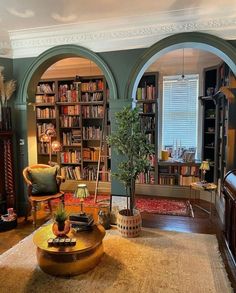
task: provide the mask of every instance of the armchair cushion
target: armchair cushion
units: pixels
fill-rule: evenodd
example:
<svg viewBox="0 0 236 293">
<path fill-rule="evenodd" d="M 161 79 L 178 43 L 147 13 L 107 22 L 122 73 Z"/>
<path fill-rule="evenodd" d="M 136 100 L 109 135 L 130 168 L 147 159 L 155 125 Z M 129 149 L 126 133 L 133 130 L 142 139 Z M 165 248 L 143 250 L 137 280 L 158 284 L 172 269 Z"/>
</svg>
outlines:
<svg viewBox="0 0 236 293">
<path fill-rule="evenodd" d="M 56 167 L 44 168 L 33 168 L 28 170 L 29 177 L 32 183 L 32 189 L 31 194 L 34 195 L 41 195 L 46 194 L 44 195 L 52 194 L 56 194 L 58 191 L 58 186 L 56 178 L 57 174 L 57 167 L 55 166 Z"/>
</svg>

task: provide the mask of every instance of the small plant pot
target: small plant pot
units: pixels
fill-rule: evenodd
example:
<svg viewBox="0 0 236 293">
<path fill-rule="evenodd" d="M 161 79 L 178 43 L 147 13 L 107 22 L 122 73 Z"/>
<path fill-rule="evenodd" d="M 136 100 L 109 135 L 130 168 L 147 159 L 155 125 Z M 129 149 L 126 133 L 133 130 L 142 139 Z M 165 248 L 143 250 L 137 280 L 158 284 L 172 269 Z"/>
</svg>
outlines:
<svg viewBox="0 0 236 293">
<path fill-rule="evenodd" d="M 55 236 L 60 237 L 64 236 L 69 233 L 70 229 L 70 224 L 69 220 L 67 220 L 62 222 L 61 221 L 57 222 L 58 221 L 54 222 L 54 223 L 52 227 L 52 230 Z"/>
<path fill-rule="evenodd" d="M 140 234 L 142 223 L 141 215 L 139 211 L 138 210 L 134 210 L 134 215 L 132 216 L 126 214 L 128 214 L 128 210 L 120 210 L 117 216 L 117 228 L 120 233 L 123 237 L 131 238 L 139 236 Z"/>
</svg>

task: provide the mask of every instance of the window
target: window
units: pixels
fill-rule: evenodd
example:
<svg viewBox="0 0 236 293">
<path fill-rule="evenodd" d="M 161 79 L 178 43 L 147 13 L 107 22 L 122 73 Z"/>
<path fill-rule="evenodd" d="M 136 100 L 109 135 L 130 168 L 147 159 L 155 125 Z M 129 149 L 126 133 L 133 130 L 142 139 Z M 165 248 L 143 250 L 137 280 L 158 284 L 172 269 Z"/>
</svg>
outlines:
<svg viewBox="0 0 236 293">
<path fill-rule="evenodd" d="M 179 147 L 183 147 L 187 149 L 192 148 L 197 148 L 197 132 L 198 100 L 199 77 L 196 73 L 192 75 L 185 75 L 184 79 L 182 79 L 178 76 L 163 76 L 163 100 L 162 133 L 162 145 L 164 149 L 167 146 L 176 146 L 176 141 L 178 146 Z"/>
</svg>

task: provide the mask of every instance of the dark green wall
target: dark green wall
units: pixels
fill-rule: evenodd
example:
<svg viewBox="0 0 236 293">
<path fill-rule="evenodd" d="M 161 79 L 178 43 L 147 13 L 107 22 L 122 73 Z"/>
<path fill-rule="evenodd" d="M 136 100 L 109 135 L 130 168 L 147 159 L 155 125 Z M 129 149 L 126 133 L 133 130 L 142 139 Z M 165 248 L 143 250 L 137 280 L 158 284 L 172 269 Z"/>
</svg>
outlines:
<svg viewBox="0 0 236 293">
<path fill-rule="evenodd" d="M 119 111 L 125 104 L 131 104 L 131 97 L 127 97 L 127 89 L 129 85 L 131 89 L 133 84 L 128 84 L 132 78 L 132 73 L 136 71 L 138 72 L 140 68 L 137 64 L 142 64 L 145 62 L 145 54 L 148 49 L 137 49 L 133 50 L 129 50 L 98 53 L 98 55 L 106 62 L 114 77 L 117 87 L 119 100 L 111 100 L 111 119 L 113 122 L 114 118 L 115 112 Z M 16 167 L 17 197 L 18 214 L 23 214 L 25 209 L 26 197 L 26 192 L 22 176 L 22 170 L 28 164 L 27 151 L 27 146 L 26 142 L 27 138 L 27 114 L 26 107 L 24 100 L 17 91 L 16 96 L 15 106 L 13 114 L 14 118 L 14 126 L 16 141 Z M 13 74 L 14 79 L 16 79 L 18 84 L 20 85 L 24 79 L 26 70 L 33 62 L 37 58 L 24 58 L 20 59 L 15 59 L 14 61 L 7 59 L 0 59 L 3 62 L 9 77 Z M 117 194 L 125 192 L 124 191 L 119 183 L 115 181 L 112 184 L 112 192 Z M 152 51 L 156 50 L 155 46 L 152 46 L 150 52 L 150 57 L 152 55 Z M 230 44 L 236 47 L 236 42 L 231 41 Z M 165 41 L 160 41 L 161 45 L 165 46 Z M 25 143 L 25 145 L 20 145 L 20 141 Z M 113 167 L 116 160 L 112 160 Z"/>
<path fill-rule="evenodd" d="M 33 62 L 34 58 L 24 58 L 20 59 L 14 59 L 13 64 L 13 75 L 15 80 L 17 80 L 18 88 L 17 86 L 18 91 L 16 93 L 17 97 L 15 101 L 15 107 L 13 113 L 13 120 L 15 139 L 15 176 L 17 196 L 17 211 L 19 215 L 23 215 L 26 211 L 27 195 L 26 191 L 26 187 L 23 181 L 22 170 L 27 164 L 28 159 L 26 143 L 27 141 L 27 118 L 26 105 L 19 104 L 21 100 L 19 93 L 19 89 L 23 79 L 26 71 L 29 65 Z"/>
<path fill-rule="evenodd" d="M 19 214 L 24 214 L 25 210 L 27 196 L 26 195 L 26 190 L 22 175 L 22 171 L 25 166 L 27 166 L 28 159 L 27 154 L 28 152 L 26 143 L 27 141 L 27 118 L 26 105 L 22 105 L 22 98 L 18 93 L 17 95 L 14 112 L 15 135 L 16 141 L 16 173 L 15 171 L 17 186 L 17 205 Z M 132 101 L 123 100 L 125 98 L 125 93 L 127 89 L 127 81 L 132 69 L 133 69 L 134 65 L 143 53 L 145 49 L 136 49 L 138 50 L 133 50 L 109 52 L 100 53 L 98 54 L 108 65 L 114 76 L 117 85 L 119 101 L 111 101 L 112 104 L 111 119 L 114 120 L 114 112 L 121 110 L 126 103 L 130 104 Z M 16 79 L 18 84 L 21 84 L 27 69 L 36 58 L 23 58 L 13 60 L 13 70 L 14 78 Z M 125 194 L 122 184 L 113 179 L 112 188 L 117 193 Z M 23 138 L 25 145 L 19 145 Z M 115 159 L 113 163 L 113 168 L 115 164 Z"/>
<path fill-rule="evenodd" d="M 145 49 L 136 49 L 134 50 L 129 50 L 110 52 L 99 53 L 99 56 L 107 63 L 111 70 L 115 79 L 117 87 L 118 93 L 118 98 L 121 99 L 125 99 L 130 97 L 125 97 L 125 91 L 127 86 L 127 81 L 135 64 L 142 54 L 144 53 Z"/>
<path fill-rule="evenodd" d="M 0 66 L 4 67 L 4 69 L 3 74 L 6 80 L 13 79 L 14 79 L 13 72 L 13 64 L 12 59 L 8 58 L 0 58 Z"/>
</svg>

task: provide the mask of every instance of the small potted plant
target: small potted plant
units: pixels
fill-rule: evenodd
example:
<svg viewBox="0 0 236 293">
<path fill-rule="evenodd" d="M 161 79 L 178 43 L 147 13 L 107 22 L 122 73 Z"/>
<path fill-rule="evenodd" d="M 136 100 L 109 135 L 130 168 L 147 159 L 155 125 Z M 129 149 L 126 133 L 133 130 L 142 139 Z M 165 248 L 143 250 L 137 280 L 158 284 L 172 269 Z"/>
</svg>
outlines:
<svg viewBox="0 0 236 293">
<path fill-rule="evenodd" d="M 69 215 L 68 214 L 65 210 L 65 209 L 62 203 L 60 203 L 55 213 L 54 214 L 54 218 L 55 222 L 53 226 L 53 231 L 56 236 L 63 235 L 63 234 L 67 234 L 69 232 L 68 228 L 69 226 L 70 228 L 69 223 L 67 220 Z"/>
<path fill-rule="evenodd" d="M 135 183 L 139 174 L 148 170 L 151 164 L 150 159 L 154 153 L 154 146 L 147 142 L 147 137 L 144 130 L 141 126 L 141 121 L 138 108 L 124 107 L 124 109 L 116 113 L 116 124 L 117 128 L 115 130 L 107 139 L 108 143 L 118 154 L 122 155 L 123 158 L 117 167 L 117 172 L 111 174 L 125 185 L 127 198 L 129 198 L 129 204 L 127 203 L 127 209 L 119 211 L 117 218 L 117 226 L 122 236 L 129 237 L 137 237 L 141 229 L 141 216 L 135 207 Z M 126 224 L 130 226 L 126 228 Z"/>
</svg>

